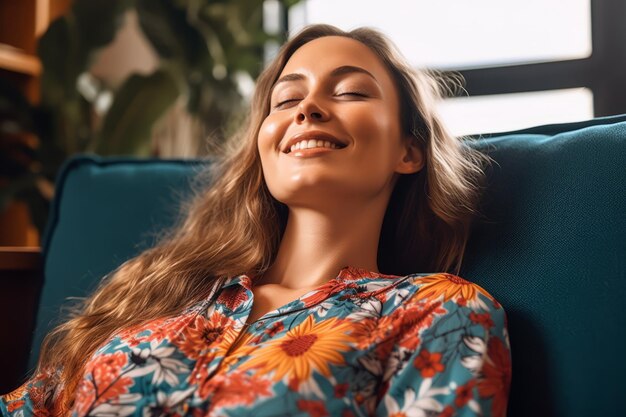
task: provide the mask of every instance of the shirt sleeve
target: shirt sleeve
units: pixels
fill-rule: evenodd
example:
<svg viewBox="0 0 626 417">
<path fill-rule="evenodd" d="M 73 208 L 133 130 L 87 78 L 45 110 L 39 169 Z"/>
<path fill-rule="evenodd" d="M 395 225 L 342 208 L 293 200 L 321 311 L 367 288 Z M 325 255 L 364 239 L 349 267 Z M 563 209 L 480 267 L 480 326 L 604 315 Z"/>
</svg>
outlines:
<svg viewBox="0 0 626 417">
<path fill-rule="evenodd" d="M 35 416 L 56 415 L 57 408 L 60 406 L 58 399 L 60 392 L 56 383 L 56 373 L 52 372 L 41 372 L 31 378 L 18 388 L 10 393 L 0 396 L 0 416 L 5 417 L 26 417 Z"/>
<path fill-rule="evenodd" d="M 376 416 L 405 415 L 410 416 L 460 416 L 505 417 L 511 377 L 511 359 L 505 311 L 500 304 L 482 288 L 452 274 L 440 274 L 436 279 L 426 279 L 415 293 L 406 300 L 395 312 L 394 328 L 398 329 L 396 340 L 389 355 L 378 397 Z"/>
</svg>

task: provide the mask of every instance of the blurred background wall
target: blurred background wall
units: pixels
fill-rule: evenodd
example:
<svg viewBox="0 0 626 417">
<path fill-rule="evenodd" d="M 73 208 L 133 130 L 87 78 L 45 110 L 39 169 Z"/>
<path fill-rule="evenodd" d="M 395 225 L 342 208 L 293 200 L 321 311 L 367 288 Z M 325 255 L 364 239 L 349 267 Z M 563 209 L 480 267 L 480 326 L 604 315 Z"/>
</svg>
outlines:
<svg viewBox="0 0 626 417">
<path fill-rule="evenodd" d="M 347 30 L 360 26 L 372 26 L 389 34 L 413 65 L 460 76 L 464 84 L 438 105 L 441 116 L 456 136 L 501 132 L 536 125 L 589 119 L 598 116 L 626 113 L 626 27 L 619 18 L 626 16 L 626 2 L 620 0 L 531 0 L 516 3 L 497 0 L 387 0 L 383 3 L 377 0 L 231 0 L 219 2 L 203 0 L 0 0 L 0 246 L 37 246 L 54 190 L 54 179 L 65 159 L 77 153 L 93 153 L 106 156 L 127 155 L 138 157 L 187 158 L 207 156 L 242 122 L 255 78 L 285 40 L 309 23 L 329 23 Z"/>
</svg>

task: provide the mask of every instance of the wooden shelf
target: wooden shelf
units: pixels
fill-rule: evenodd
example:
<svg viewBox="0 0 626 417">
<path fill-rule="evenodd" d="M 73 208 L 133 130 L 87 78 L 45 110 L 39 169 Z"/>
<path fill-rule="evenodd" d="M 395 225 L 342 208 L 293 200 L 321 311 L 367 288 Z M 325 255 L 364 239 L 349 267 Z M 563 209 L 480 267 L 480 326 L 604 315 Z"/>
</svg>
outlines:
<svg viewBox="0 0 626 417">
<path fill-rule="evenodd" d="M 42 268 L 41 255 L 41 247 L 35 247 L 21 246 L 17 247 L 5 246 L 0 246 L 0 277 L 2 276 L 1 271 L 38 271 Z"/>
<path fill-rule="evenodd" d="M 0 44 L 0 68 L 11 71 L 36 77 L 40 75 L 42 70 L 41 64 L 37 56 L 29 54 L 7 45 Z"/>
<path fill-rule="evenodd" d="M 68 12 L 72 4 L 72 0 L 0 0 L 0 80 L 3 84 L 7 84 L 23 94 L 32 105 L 37 105 L 41 98 L 41 78 L 43 70 L 42 65 L 37 55 L 37 47 L 38 41 L 48 28 L 52 21 Z M 39 244 L 38 234 L 32 223 L 28 210 L 21 202 L 13 201 L 11 205 L 4 210 L 0 211 L 0 245 L 34 245 Z M 3 260 L 9 259 L 13 262 L 19 259 L 25 259 L 31 255 L 23 254 L 16 254 L 8 255 L 0 251 L 0 268 Z"/>
</svg>

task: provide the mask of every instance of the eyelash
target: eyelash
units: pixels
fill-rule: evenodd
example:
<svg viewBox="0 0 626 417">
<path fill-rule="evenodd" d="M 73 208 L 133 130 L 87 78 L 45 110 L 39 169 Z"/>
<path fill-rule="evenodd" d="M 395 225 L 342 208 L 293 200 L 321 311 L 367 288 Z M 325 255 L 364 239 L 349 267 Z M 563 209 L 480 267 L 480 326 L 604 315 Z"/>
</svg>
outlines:
<svg viewBox="0 0 626 417">
<path fill-rule="evenodd" d="M 369 96 L 365 93 L 357 91 L 348 91 L 350 92 L 346 92 L 337 94 L 337 96 L 352 95 L 360 97 L 367 97 Z M 290 99 L 284 100 L 278 103 L 274 106 L 275 109 L 279 108 L 288 103 L 293 101 L 297 101 L 301 99 L 294 98 Z"/>
</svg>

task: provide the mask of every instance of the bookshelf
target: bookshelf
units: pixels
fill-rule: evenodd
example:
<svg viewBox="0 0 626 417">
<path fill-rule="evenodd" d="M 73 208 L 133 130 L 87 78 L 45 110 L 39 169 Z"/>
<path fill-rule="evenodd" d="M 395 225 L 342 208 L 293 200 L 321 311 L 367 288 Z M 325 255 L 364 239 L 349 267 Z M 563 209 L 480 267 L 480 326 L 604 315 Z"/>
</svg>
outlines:
<svg viewBox="0 0 626 417">
<path fill-rule="evenodd" d="M 37 104 L 40 99 L 40 79 L 42 71 L 42 67 L 37 55 L 37 40 L 46 30 L 51 22 L 67 12 L 71 4 L 71 0 L 0 0 L 0 81 L 15 87 L 24 94 L 32 104 Z M 20 202 L 12 202 L 4 211 L 0 211 L 0 246 L 37 246 L 39 242 L 39 234 L 31 222 L 26 205 Z M 24 138 L 24 142 L 28 144 L 32 142 L 32 138 Z M 0 185 L 6 182 L 5 178 L 0 178 Z"/>
</svg>

